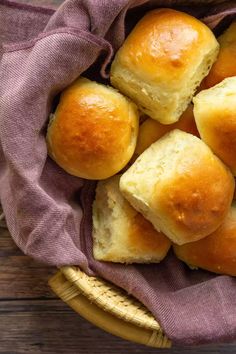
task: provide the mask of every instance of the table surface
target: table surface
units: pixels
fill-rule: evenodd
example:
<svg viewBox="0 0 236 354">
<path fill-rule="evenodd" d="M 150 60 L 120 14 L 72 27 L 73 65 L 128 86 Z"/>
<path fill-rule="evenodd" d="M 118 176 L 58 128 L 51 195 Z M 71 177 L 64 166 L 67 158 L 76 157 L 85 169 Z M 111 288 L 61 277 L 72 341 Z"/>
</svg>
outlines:
<svg viewBox="0 0 236 354">
<path fill-rule="evenodd" d="M 66 354 L 83 354 L 90 353 L 94 354 L 115 353 L 143 354 L 160 352 L 166 354 L 231 354 L 236 353 L 236 345 L 216 345 L 192 348 L 153 349 L 131 343 L 108 334 L 92 325 L 75 313 L 52 293 L 47 284 L 48 279 L 56 270 L 37 263 L 22 253 L 14 243 L 6 229 L 0 227 L 0 354 L 37 354 L 41 353 Z M 64 0 L 23 0 L 20 2 L 42 5 L 52 4 L 56 6 Z"/>
<path fill-rule="evenodd" d="M 84 354 L 88 353 L 97 354 L 129 353 L 130 354 L 149 354 L 159 352 L 166 354 L 224 354 L 232 354 L 236 352 L 236 345 L 217 345 L 192 348 L 153 349 L 128 342 L 108 334 L 89 323 L 74 312 L 51 292 L 47 284 L 48 279 L 57 269 L 43 266 L 23 254 L 14 243 L 7 229 L 0 228 L 0 354 L 29 354 L 50 353 L 57 354 L 61 353 L 66 354 Z"/>
</svg>

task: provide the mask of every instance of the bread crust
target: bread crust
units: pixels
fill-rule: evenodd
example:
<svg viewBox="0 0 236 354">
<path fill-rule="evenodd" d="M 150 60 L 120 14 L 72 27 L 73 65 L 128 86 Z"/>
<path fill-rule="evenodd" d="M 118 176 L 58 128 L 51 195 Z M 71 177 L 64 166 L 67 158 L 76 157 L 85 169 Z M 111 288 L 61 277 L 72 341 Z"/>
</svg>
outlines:
<svg viewBox="0 0 236 354">
<path fill-rule="evenodd" d="M 181 244 L 192 242 L 205 237 L 216 230 L 222 223 L 228 212 L 232 201 L 234 190 L 234 178 L 229 170 L 212 152 L 205 143 L 195 136 L 175 129 L 150 146 L 121 177 L 120 184 L 121 191 L 127 200 L 153 224 L 156 229 L 161 231 L 171 239 L 174 243 Z"/>
<path fill-rule="evenodd" d="M 236 205 L 234 203 L 222 225 L 214 232 L 212 234 L 201 240 L 180 246 L 176 245 L 173 245 L 174 252 L 178 258 L 194 268 L 198 267 L 216 273 L 236 276 Z"/>
<path fill-rule="evenodd" d="M 95 259 L 105 261 L 125 263 L 158 263 L 165 257 L 171 245 L 171 241 L 162 233 L 155 230 L 152 224 L 133 208 L 123 197 L 119 189 L 119 182 L 120 176 L 114 176 L 106 180 L 98 182 L 96 193 L 96 197 L 93 206 L 93 252 Z"/>
<path fill-rule="evenodd" d="M 201 138 L 224 163 L 231 169 L 232 173 L 236 176 L 236 77 L 230 77 L 213 87 L 200 92 L 197 96 L 194 97 L 194 114 L 196 122 Z"/>
<path fill-rule="evenodd" d="M 181 116 L 178 122 L 168 125 L 164 125 L 155 120 L 148 118 L 140 125 L 138 139 L 134 155 L 135 159 L 153 143 L 159 139 L 167 133 L 175 129 L 179 129 L 197 136 L 199 136 L 196 125 L 193 113 L 193 106 L 191 103 Z"/>
<path fill-rule="evenodd" d="M 236 64 L 235 66 L 236 58 L 236 22 L 235 20 L 221 36 L 217 39 L 220 45 L 220 48 L 218 56 L 209 73 L 203 81 L 201 85 L 201 89 L 206 89 L 214 86 L 222 81 L 228 77 L 236 76 Z"/>
<path fill-rule="evenodd" d="M 219 46 L 213 34 L 208 27 L 195 18 L 185 13 L 170 9 L 157 9 L 149 12 L 140 20 L 117 53 L 111 67 L 111 81 L 112 85 L 134 100 L 141 110 L 152 118 L 164 124 L 171 124 L 177 121 L 190 102 L 196 88 L 208 73 L 218 53 Z"/>
<path fill-rule="evenodd" d="M 119 93 L 113 88 L 93 82 L 84 78 L 80 78 L 69 87 L 62 93 L 61 98 L 53 119 L 48 126 L 47 138 L 48 152 L 52 159 L 60 166 L 70 174 L 88 179 L 103 179 L 115 174 L 125 166 L 132 156 L 135 148 L 138 132 L 138 122 L 139 118 L 136 106 L 129 100 Z"/>
</svg>

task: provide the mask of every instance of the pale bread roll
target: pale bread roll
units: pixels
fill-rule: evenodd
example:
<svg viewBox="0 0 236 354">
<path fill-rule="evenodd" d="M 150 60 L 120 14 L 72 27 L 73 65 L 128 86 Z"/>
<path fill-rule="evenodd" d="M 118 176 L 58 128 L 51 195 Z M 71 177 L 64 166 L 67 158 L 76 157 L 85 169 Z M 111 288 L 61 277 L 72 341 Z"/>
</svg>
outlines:
<svg viewBox="0 0 236 354">
<path fill-rule="evenodd" d="M 111 67 L 111 84 L 132 99 L 144 113 L 163 124 L 170 124 L 176 122 L 189 104 L 196 89 L 202 80 L 208 73 L 217 56 L 219 48 L 218 42 L 209 28 L 197 19 L 185 13 L 170 9 L 158 9 L 147 13 L 138 23 L 129 35 L 117 53 Z"/>
<path fill-rule="evenodd" d="M 98 182 L 96 193 L 96 198 L 93 205 L 93 251 L 95 259 L 103 261 L 107 261 L 125 263 L 148 263 L 153 262 L 158 263 L 166 256 L 171 244 L 170 240 L 164 235 L 158 232 L 153 228 L 152 224 L 148 221 L 129 204 L 123 197 L 119 190 L 119 176 L 114 176 L 107 180 Z"/>
<path fill-rule="evenodd" d="M 229 166 L 235 176 L 236 176 L 236 77 L 231 77 L 222 81 L 222 82 L 211 88 L 200 92 L 194 99 L 194 114 L 196 122 L 201 138 L 226 165 Z"/>
<path fill-rule="evenodd" d="M 206 144 L 197 137 L 179 130 L 174 130 L 163 137 L 152 145 L 140 155 L 133 165 L 123 174 L 120 180 L 120 189 L 127 200 L 153 224 L 156 230 L 160 230 L 176 244 L 182 244 L 195 241 L 204 237 L 215 231 L 222 223 L 228 212 L 232 201 L 234 190 L 234 179 L 228 168 L 214 155 Z"/>
<path fill-rule="evenodd" d="M 236 276 L 236 205 L 233 204 L 226 218 L 221 226 L 213 233 L 205 238 L 198 241 L 180 246 L 176 245 L 173 246 L 176 256 L 181 260 L 188 264 L 192 268 L 201 268 L 216 273 Z"/>
<path fill-rule="evenodd" d="M 54 115 L 49 124 L 47 136 L 48 153 L 53 160 L 66 171 L 70 174 L 88 179 L 105 179 L 115 174 L 123 168 L 128 162 L 132 156 L 135 148 L 138 132 L 139 117 L 136 105 L 113 88 L 89 80 L 84 78 L 79 78 L 62 93 L 59 104 Z"/>
</svg>

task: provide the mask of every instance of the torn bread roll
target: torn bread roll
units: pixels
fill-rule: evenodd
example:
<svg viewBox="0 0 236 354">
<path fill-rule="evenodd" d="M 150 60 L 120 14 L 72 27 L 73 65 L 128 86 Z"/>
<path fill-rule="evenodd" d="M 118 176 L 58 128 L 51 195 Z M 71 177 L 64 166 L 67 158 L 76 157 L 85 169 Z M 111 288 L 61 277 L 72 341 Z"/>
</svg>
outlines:
<svg viewBox="0 0 236 354">
<path fill-rule="evenodd" d="M 196 122 L 201 138 L 224 163 L 229 166 L 235 176 L 236 176 L 236 77 L 230 77 L 210 89 L 204 90 L 194 97 L 194 114 Z"/>
<path fill-rule="evenodd" d="M 156 9 L 149 12 L 142 18 L 131 32 L 117 53 L 111 67 L 110 77 L 112 85 L 129 97 L 138 105 L 139 109 L 154 119 L 164 124 L 171 124 L 177 121 L 189 104 L 196 89 L 202 80 L 208 73 L 218 54 L 219 46 L 217 41 L 214 35 L 208 27 L 197 19 L 185 13 L 170 9 Z"/>
<path fill-rule="evenodd" d="M 120 180 L 120 189 L 125 198 L 155 226 L 156 230 L 161 231 L 175 243 L 180 245 L 185 243 L 192 242 L 205 237 L 216 230 L 222 223 L 228 212 L 232 201 L 234 190 L 234 179 L 228 168 L 215 156 L 207 145 L 197 137 L 179 130 L 174 130 L 163 137 L 152 145 L 140 155 L 133 165 L 123 174 Z"/>
<path fill-rule="evenodd" d="M 136 105 L 113 88 L 84 78 L 79 78 L 62 93 L 59 104 L 54 115 L 49 124 L 47 135 L 47 140 L 48 152 L 51 158 L 61 167 L 70 174 L 76 176 L 88 179 L 105 179 L 115 174 L 123 168 L 128 162 L 132 156 L 135 148 L 138 133 L 139 117 Z"/>
<path fill-rule="evenodd" d="M 96 197 L 93 206 L 93 253 L 96 260 L 126 263 L 158 263 L 165 257 L 171 245 L 170 240 L 163 234 L 156 231 L 150 222 L 134 209 L 123 197 L 119 189 L 119 175 L 106 180 L 98 182 L 96 193 Z"/>
<path fill-rule="evenodd" d="M 180 246 L 176 245 L 173 246 L 175 254 L 178 258 L 186 263 L 191 267 L 196 268 L 201 268 L 216 273 L 234 276 L 236 276 L 236 204 L 234 203 L 222 225 L 214 232 L 212 234 L 201 240 Z"/>
</svg>

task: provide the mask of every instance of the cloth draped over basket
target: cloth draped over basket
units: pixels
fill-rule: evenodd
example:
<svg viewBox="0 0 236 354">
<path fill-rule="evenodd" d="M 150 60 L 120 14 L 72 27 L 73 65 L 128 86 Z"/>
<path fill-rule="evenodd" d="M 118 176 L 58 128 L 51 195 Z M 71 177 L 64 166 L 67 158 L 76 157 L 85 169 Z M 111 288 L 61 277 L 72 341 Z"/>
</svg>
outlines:
<svg viewBox="0 0 236 354">
<path fill-rule="evenodd" d="M 68 0 L 56 11 L 48 9 L 36 8 L 7 1 L 0 0 L 0 161 L 0 197 L 9 230 L 17 245 L 27 254 L 39 261 L 59 267 L 65 265 L 77 265 L 89 275 L 98 275 L 118 285 L 137 298 L 154 314 L 168 337 L 176 344 L 186 345 L 236 340 L 236 279 L 226 276 L 218 276 L 202 271 L 192 271 L 170 254 L 161 264 L 145 265 L 125 265 L 97 262 L 92 258 L 91 217 L 91 209 L 96 183 L 73 177 L 66 173 L 47 157 L 45 134 L 49 115 L 57 95 L 82 73 L 105 82 L 112 56 L 134 24 L 146 11 L 159 6 L 175 6 L 203 19 L 208 25 L 219 33 L 233 19 L 236 12 L 235 2 L 215 5 L 206 3 L 196 5 L 196 1 L 185 1 L 189 5 L 182 8 L 184 1 L 113 0 Z"/>
</svg>

